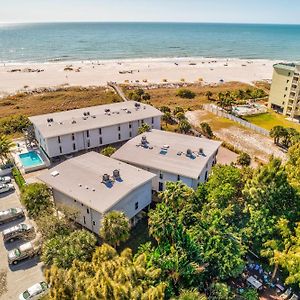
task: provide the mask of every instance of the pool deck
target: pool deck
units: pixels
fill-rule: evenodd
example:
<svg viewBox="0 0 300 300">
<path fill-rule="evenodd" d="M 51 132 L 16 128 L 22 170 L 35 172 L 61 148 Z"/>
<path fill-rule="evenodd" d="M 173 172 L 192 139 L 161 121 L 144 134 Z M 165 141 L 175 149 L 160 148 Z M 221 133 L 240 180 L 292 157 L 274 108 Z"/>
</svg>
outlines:
<svg viewBox="0 0 300 300">
<path fill-rule="evenodd" d="M 16 164 L 22 173 L 27 174 L 25 173 L 33 172 L 39 170 L 44 169 L 50 166 L 50 162 L 43 152 L 37 147 L 28 148 L 26 145 L 25 141 L 22 139 L 18 139 L 14 141 L 14 142 L 16 146 L 14 148 L 11 153 L 14 159 Z M 30 151 L 34 151 L 39 155 L 43 162 L 44 163 L 32 166 L 25 166 L 23 165 L 19 156 L 20 154 L 24 154 L 30 152 Z"/>
</svg>

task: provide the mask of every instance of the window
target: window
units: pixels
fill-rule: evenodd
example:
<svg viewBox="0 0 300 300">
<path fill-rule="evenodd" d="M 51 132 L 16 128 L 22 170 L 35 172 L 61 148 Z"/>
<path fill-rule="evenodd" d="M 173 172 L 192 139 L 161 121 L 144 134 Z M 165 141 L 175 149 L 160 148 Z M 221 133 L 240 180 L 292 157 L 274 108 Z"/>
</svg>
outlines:
<svg viewBox="0 0 300 300">
<path fill-rule="evenodd" d="M 103 134 L 102 133 L 102 129 L 100 127 L 99 129 L 99 135 Z"/>
<path fill-rule="evenodd" d="M 90 140 L 88 140 L 87 142 L 87 146 L 89 149 L 90 145 Z"/>
<path fill-rule="evenodd" d="M 139 206 L 139 203 L 137 201 L 135 204 L 135 210 L 137 210 Z"/>
<path fill-rule="evenodd" d="M 118 131 L 122 130 L 121 129 L 120 125 L 118 125 Z"/>
<path fill-rule="evenodd" d="M 289 83 L 289 80 L 287 80 L 287 83 Z"/>
<path fill-rule="evenodd" d="M 73 132 L 72 134 L 72 141 L 76 140 L 75 139 L 75 136 Z"/>
<path fill-rule="evenodd" d="M 59 135 L 58 138 L 58 143 L 61 143 L 61 139 Z"/>
<path fill-rule="evenodd" d="M 118 139 L 121 140 L 121 134 L 119 132 L 118 137 Z"/>
<path fill-rule="evenodd" d="M 87 208 L 87 214 L 89 214 L 89 208 Z"/>
<path fill-rule="evenodd" d="M 180 175 L 177 175 L 177 181 L 180 181 L 181 180 Z"/>
<path fill-rule="evenodd" d="M 74 202 L 76 203 L 77 202 L 74 198 Z"/>
<path fill-rule="evenodd" d="M 144 120 L 141 120 L 141 123 L 144 124 Z"/>
<path fill-rule="evenodd" d="M 94 220 L 93 222 L 93 226 L 97 225 L 96 224 Z"/>
<path fill-rule="evenodd" d="M 62 147 L 60 145 L 59 149 L 60 153 L 64 152 L 62 151 Z"/>
<path fill-rule="evenodd" d="M 129 124 L 129 128 L 131 129 L 132 128 L 132 124 L 130 122 Z"/>
<path fill-rule="evenodd" d="M 208 178 L 208 171 L 206 171 L 205 176 L 205 182 Z"/>
<path fill-rule="evenodd" d="M 163 183 L 161 182 L 159 182 L 159 190 L 160 192 L 163 191 Z"/>
<path fill-rule="evenodd" d="M 83 223 L 86 224 L 86 220 L 84 215 L 83 219 Z"/>
<path fill-rule="evenodd" d="M 130 130 L 129 135 L 129 137 L 132 137 L 132 132 Z"/>
<path fill-rule="evenodd" d="M 285 88 L 286 92 L 288 89 L 286 86 Z"/>
<path fill-rule="evenodd" d="M 76 149 L 76 145 L 77 144 L 73 143 L 73 148 L 74 152 Z"/>
<path fill-rule="evenodd" d="M 90 136 L 89 131 L 88 129 L 86 132 L 87 137 L 89 137 Z"/>
<path fill-rule="evenodd" d="M 162 179 L 163 179 L 163 174 L 160 170 L 159 178 Z"/>
<path fill-rule="evenodd" d="M 152 124 L 154 124 L 154 117 L 152 117 Z"/>
<path fill-rule="evenodd" d="M 100 137 L 99 140 L 99 144 L 102 144 L 103 140 L 102 142 L 102 137 Z"/>
<path fill-rule="evenodd" d="M 292 74 L 289 72 L 288 75 L 289 76 Z"/>
</svg>

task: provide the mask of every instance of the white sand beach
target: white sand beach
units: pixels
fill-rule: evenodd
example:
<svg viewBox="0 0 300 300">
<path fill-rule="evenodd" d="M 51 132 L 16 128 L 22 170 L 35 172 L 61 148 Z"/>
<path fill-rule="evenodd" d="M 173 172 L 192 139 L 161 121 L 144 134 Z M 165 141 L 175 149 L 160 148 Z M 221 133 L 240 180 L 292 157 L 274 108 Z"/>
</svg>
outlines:
<svg viewBox="0 0 300 300">
<path fill-rule="evenodd" d="M 61 85 L 78 86 L 100 86 L 105 85 L 109 81 L 114 81 L 120 83 L 138 83 L 145 84 L 169 82 L 174 83 L 182 81 L 193 83 L 203 79 L 203 83 L 219 83 L 221 79 L 225 82 L 232 81 L 238 81 L 248 83 L 260 80 L 271 80 L 274 61 L 268 60 L 217 59 L 207 58 L 169 58 L 167 59 L 141 59 L 101 61 L 65 62 L 18 64 L 5 64 L 0 65 L 0 97 L 9 94 L 25 89 L 23 88 L 32 89 L 43 87 L 53 87 Z"/>
</svg>

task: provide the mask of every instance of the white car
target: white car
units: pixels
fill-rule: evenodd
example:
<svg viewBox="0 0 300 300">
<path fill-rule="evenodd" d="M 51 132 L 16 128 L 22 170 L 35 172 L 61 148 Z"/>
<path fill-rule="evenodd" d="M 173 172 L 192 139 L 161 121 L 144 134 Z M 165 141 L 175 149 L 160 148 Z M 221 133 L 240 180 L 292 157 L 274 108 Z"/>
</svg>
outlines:
<svg viewBox="0 0 300 300">
<path fill-rule="evenodd" d="M 37 283 L 32 286 L 25 291 L 19 295 L 19 300 L 29 300 L 38 299 L 42 296 L 46 294 L 48 292 L 49 286 L 46 282 L 42 281 L 42 282 Z"/>
<path fill-rule="evenodd" d="M 2 176 L 4 177 L 0 177 L 0 183 L 10 183 L 11 181 L 11 177 L 7 176 Z"/>
<path fill-rule="evenodd" d="M 14 190 L 14 185 L 10 183 L 6 184 L 0 183 L 0 194 L 3 193 Z"/>
</svg>

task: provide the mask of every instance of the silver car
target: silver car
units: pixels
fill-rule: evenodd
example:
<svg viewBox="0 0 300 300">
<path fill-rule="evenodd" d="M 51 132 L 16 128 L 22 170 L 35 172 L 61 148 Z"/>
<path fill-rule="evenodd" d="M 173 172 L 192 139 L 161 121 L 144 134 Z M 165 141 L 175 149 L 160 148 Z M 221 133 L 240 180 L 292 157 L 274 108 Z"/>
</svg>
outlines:
<svg viewBox="0 0 300 300">
<path fill-rule="evenodd" d="M 34 227 L 30 224 L 22 223 L 20 224 L 19 224 L 10 228 L 6 229 L 2 232 L 4 242 L 11 241 L 11 242 L 16 239 L 27 239 L 31 236 L 32 236 L 34 232 Z"/>
<path fill-rule="evenodd" d="M 38 251 L 32 242 L 28 242 L 24 244 L 23 244 L 17 248 L 14 249 L 8 252 L 8 263 L 11 264 L 17 264 L 18 262 L 30 257 L 32 257 L 36 255 Z"/>
<path fill-rule="evenodd" d="M 46 282 L 42 281 L 42 282 L 37 283 L 32 286 L 25 291 L 21 294 L 19 296 L 19 300 L 29 300 L 38 299 L 42 296 L 48 293 L 49 286 Z"/>
<path fill-rule="evenodd" d="M 0 177 L 0 183 L 6 183 L 4 184 L 8 183 L 11 183 L 11 177 L 7 176 L 2 176 L 4 177 Z"/>
<path fill-rule="evenodd" d="M 23 209 L 19 208 L 11 208 L 4 211 L 0 211 L 0 225 L 17 219 L 24 217 L 24 213 Z"/>
</svg>

